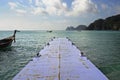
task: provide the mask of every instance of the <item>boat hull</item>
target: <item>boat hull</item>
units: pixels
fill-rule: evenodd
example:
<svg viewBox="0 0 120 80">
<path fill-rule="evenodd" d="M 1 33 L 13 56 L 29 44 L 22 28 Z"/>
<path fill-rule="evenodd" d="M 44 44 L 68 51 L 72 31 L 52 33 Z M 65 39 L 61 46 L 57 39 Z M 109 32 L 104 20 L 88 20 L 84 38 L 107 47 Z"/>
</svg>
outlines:
<svg viewBox="0 0 120 80">
<path fill-rule="evenodd" d="M 0 40 L 0 49 L 6 48 L 11 46 L 12 44 L 13 39 L 2 39 L 4 40 Z"/>
</svg>

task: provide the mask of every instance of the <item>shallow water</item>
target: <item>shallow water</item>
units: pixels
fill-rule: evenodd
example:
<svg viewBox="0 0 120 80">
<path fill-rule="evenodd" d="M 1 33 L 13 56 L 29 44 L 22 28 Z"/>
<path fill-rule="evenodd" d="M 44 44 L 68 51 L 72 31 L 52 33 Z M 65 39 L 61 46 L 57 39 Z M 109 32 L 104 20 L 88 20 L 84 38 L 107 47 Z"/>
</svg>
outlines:
<svg viewBox="0 0 120 80">
<path fill-rule="evenodd" d="M 79 31 L 81 32 L 75 31 L 54 31 L 51 33 L 49 33 L 45 31 L 22 31 L 16 34 L 16 43 L 13 43 L 11 48 L 10 48 L 6 50 L 1 50 L 0 53 L 0 80 L 10 80 L 26 65 L 50 40 L 54 37 L 69 37 L 75 44 L 79 49 L 86 53 L 86 55 L 101 71 L 111 80 L 119 80 L 120 78 L 119 73 L 120 75 L 120 32 L 118 31 Z M 12 35 L 13 32 L 11 31 L 0 31 L 0 39 Z"/>
</svg>

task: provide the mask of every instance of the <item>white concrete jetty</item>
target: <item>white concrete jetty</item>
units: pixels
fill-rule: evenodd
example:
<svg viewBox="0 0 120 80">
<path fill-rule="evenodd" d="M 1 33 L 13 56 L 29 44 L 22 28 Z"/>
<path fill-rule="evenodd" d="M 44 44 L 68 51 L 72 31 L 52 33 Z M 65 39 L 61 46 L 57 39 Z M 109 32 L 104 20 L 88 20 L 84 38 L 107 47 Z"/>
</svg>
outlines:
<svg viewBox="0 0 120 80">
<path fill-rule="evenodd" d="M 75 45 L 72 45 L 71 41 L 70 41 L 66 38 L 55 38 L 53 41 L 49 42 L 49 45 L 45 46 L 44 49 L 43 49 L 39 52 L 41 55 L 40 57 L 36 57 L 25 66 L 13 79 L 14 80 L 109 80 L 93 63 L 85 57 L 82 57 L 81 55 L 81 51 L 78 49 L 77 49 Z"/>
</svg>

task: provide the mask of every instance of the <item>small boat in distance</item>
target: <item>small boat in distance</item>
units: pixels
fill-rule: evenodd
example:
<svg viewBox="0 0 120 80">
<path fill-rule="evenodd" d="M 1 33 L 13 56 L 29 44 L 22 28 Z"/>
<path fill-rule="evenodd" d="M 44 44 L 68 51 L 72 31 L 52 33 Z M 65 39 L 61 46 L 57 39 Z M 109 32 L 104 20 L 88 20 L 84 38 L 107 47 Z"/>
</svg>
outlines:
<svg viewBox="0 0 120 80">
<path fill-rule="evenodd" d="M 0 49 L 6 48 L 11 46 L 14 39 L 14 42 L 16 42 L 15 39 L 16 32 L 21 32 L 17 30 L 14 30 L 14 34 L 11 36 L 0 40 Z"/>
<path fill-rule="evenodd" d="M 53 31 L 51 30 L 46 31 L 50 33 Z"/>
</svg>

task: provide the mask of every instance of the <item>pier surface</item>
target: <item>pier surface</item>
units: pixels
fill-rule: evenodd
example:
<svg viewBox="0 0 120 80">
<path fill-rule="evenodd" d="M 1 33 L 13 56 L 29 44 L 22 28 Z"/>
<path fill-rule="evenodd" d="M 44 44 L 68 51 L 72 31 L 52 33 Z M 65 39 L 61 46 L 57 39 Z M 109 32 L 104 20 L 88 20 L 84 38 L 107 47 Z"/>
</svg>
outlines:
<svg viewBox="0 0 120 80">
<path fill-rule="evenodd" d="M 73 46 L 71 41 L 70 41 L 66 38 L 57 38 L 50 42 L 49 41 L 49 45 L 45 46 L 44 49 L 43 49 L 39 52 L 41 56 L 39 57 L 34 57 L 33 60 L 28 63 L 13 79 L 14 80 L 108 80 L 108 78 L 89 60 L 85 57 L 81 56 L 81 51 L 79 49 L 78 50 L 74 44 Z"/>
</svg>

